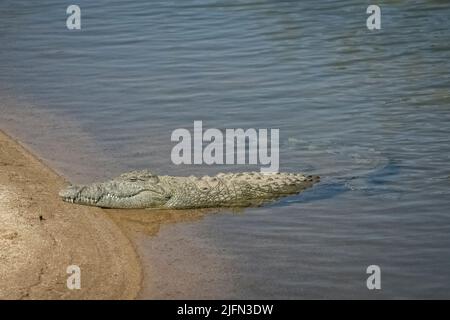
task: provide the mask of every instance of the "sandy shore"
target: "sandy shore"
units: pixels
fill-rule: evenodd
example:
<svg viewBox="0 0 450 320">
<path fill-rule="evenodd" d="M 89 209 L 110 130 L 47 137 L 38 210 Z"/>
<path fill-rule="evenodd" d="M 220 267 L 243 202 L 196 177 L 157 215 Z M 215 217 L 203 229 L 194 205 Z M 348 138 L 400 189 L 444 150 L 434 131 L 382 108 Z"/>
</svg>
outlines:
<svg viewBox="0 0 450 320">
<path fill-rule="evenodd" d="M 76 206 L 62 202 L 58 196 L 59 189 L 65 185 L 65 181 L 10 137 L 0 131 L 0 295 L 0 299 L 132 299 L 136 297 L 141 286 L 142 274 L 140 263 L 132 244 L 117 225 L 99 208 Z M 66 283 L 69 276 L 66 272 L 68 265 L 78 265 L 81 270 L 81 289 L 68 290 Z"/>
</svg>

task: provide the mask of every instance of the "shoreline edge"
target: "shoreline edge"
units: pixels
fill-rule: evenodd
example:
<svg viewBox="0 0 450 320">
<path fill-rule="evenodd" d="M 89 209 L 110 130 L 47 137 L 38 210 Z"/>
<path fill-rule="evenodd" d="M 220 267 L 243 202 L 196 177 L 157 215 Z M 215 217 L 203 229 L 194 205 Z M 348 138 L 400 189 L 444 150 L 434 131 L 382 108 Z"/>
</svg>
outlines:
<svg viewBox="0 0 450 320">
<path fill-rule="evenodd" d="M 26 147 L 0 129 L 0 260 L 0 299 L 136 299 L 142 286 L 142 266 L 138 255 L 131 241 L 114 221 L 99 208 L 78 206 L 65 203 L 59 199 L 58 192 L 67 182 L 39 158 L 31 153 Z M 67 268 L 73 265 L 80 266 L 80 289 L 69 290 L 66 280 L 71 276 L 67 272 Z"/>
</svg>

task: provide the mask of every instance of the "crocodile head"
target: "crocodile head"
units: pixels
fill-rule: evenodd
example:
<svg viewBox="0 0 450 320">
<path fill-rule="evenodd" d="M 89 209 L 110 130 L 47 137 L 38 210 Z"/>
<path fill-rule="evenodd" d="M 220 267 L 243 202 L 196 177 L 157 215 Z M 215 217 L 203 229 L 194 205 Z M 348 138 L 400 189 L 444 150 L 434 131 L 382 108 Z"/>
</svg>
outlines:
<svg viewBox="0 0 450 320">
<path fill-rule="evenodd" d="M 170 199 L 170 195 L 164 190 L 160 183 L 159 177 L 146 170 L 142 171 L 135 171 L 121 175 L 117 178 L 106 182 L 87 185 L 72 185 L 62 190 L 59 194 L 64 201 L 77 204 L 95 206 L 106 208 L 153 208 L 162 206 Z"/>
</svg>

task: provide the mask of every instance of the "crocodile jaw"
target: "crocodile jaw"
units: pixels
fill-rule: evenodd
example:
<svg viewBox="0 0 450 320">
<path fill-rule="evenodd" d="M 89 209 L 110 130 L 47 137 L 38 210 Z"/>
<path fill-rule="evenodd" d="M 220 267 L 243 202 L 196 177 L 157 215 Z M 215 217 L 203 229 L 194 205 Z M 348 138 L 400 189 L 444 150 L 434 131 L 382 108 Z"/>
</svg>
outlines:
<svg viewBox="0 0 450 320">
<path fill-rule="evenodd" d="M 163 195 L 153 190 L 131 184 L 130 188 L 121 188 L 120 192 L 113 186 L 106 184 L 94 184 L 86 186 L 79 186 L 75 185 L 69 186 L 61 191 L 59 194 L 63 201 L 76 204 L 106 208 L 150 208 L 163 206 L 168 199 Z M 123 192 L 124 189 L 128 192 Z"/>
</svg>

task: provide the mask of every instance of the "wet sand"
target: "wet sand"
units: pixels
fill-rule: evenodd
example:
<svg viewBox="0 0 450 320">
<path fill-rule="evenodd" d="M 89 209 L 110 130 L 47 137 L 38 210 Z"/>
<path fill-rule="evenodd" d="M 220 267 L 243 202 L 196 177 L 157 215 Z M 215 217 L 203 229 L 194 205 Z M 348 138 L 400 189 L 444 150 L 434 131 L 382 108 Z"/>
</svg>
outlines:
<svg viewBox="0 0 450 320">
<path fill-rule="evenodd" d="M 132 244 L 119 227 L 99 208 L 76 206 L 62 202 L 58 196 L 59 189 L 65 185 L 64 179 L 58 175 L 30 153 L 16 141 L 0 131 L 0 299 L 135 299 L 141 287 L 142 275 L 140 261 Z M 78 265 L 81 270 L 81 289 L 68 290 L 66 282 L 69 275 L 66 271 L 69 265 Z"/>
<path fill-rule="evenodd" d="M 217 214 L 240 214 L 243 210 L 209 209 L 171 210 L 124 210 L 112 209 L 105 211 L 127 235 L 132 240 L 138 251 L 143 268 L 144 279 L 138 299 L 215 299 L 234 298 L 239 288 L 234 280 L 235 270 L 229 256 L 222 250 L 217 247 L 213 238 L 202 230 L 202 221 L 209 216 Z"/>
</svg>

